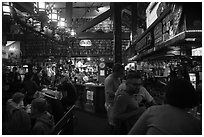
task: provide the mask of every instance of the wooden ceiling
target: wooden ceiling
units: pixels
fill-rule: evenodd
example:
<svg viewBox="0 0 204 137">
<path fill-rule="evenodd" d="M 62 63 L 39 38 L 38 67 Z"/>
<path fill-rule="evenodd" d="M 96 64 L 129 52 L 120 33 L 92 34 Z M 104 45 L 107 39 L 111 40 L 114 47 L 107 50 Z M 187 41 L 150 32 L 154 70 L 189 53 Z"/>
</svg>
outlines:
<svg viewBox="0 0 204 137">
<path fill-rule="evenodd" d="M 73 22 L 77 19 L 82 18 L 91 18 L 92 20 L 88 22 L 83 23 L 81 26 L 75 27 L 76 24 L 73 24 L 73 27 L 78 29 L 76 31 L 80 33 L 91 27 L 101 22 L 105 19 L 109 17 L 111 17 L 110 4 L 109 2 L 72 2 L 72 20 Z M 33 11 L 34 7 L 32 2 L 13 2 L 15 3 L 15 7 L 22 12 L 27 12 L 32 14 L 34 10 Z M 139 18 L 137 19 L 141 20 L 144 20 L 146 17 L 145 10 L 149 3 L 147 2 L 139 2 L 137 5 L 139 13 L 138 12 Z M 61 17 L 65 17 L 66 7 L 66 2 L 49 2 L 49 5 L 54 5 L 54 8 L 60 10 L 61 10 L 60 15 Z M 131 18 L 131 5 L 134 3 L 124 2 L 120 4 L 125 8 L 125 9 L 129 15 L 128 14 L 129 18 Z M 123 15 L 122 17 L 122 25 L 124 25 L 130 29 L 131 29 L 131 19 L 127 19 L 130 21 L 124 23 Z"/>
<path fill-rule="evenodd" d="M 105 12 L 109 9 L 110 9 L 110 3 L 108 2 L 72 2 L 72 8 L 73 6 L 72 13 L 72 17 L 73 19 L 78 18 L 94 18 Z M 14 2 L 16 8 L 23 12 L 27 12 L 32 13 L 34 8 L 33 3 L 31 2 Z M 49 2 L 49 5 L 54 5 L 54 8 L 60 10 L 61 10 L 60 16 L 63 17 L 65 17 L 65 14 L 66 2 Z M 147 7 L 149 3 L 150 2 L 139 2 L 138 5 L 138 11 L 140 12 L 139 15 L 142 15 L 144 19 L 145 17 L 145 15 L 144 14 Z M 131 9 L 128 6 L 127 5 L 126 9 L 129 10 Z M 131 3 L 128 4 L 131 5 Z"/>
<path fill-rule="evenodd" d="M 99 15 L 101 14 L 110 8 L 110 3 L 98 2 L 73 2 L 72 5 L 73 6 L 72 13 L 72 17 L 75 18 L 94 18 Z M 56 2 L 55 5 L 56 8 L 66 9 L 65 8 L 66 5 L 65 2 Z M 62 10 L 62 15 L 61 13 L 62 18 L 64 16 L 65 10 Z"/>
</svg>

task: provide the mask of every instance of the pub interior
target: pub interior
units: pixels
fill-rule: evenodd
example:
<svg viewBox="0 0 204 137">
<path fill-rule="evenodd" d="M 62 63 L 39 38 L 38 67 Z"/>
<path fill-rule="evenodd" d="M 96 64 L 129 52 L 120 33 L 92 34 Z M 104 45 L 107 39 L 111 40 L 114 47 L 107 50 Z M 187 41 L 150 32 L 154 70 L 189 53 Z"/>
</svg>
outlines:
<svg viewBox="0 0 204 137">
<path fill-rule="evenodd" d="M 135 71 L 140 74 L 145 88 L 155 101 L 155 105 L 145 106 L 145 111 L 154 106 L 161 106 L 165 104 L 166 88 L 173 75 L 179 78 L 183 78 L 191 83 L 196 93 L 198 104 L 189 110 L 188 114 L 193 116 L 197 120 L 202 123 L 202 2 L 2 2 L 2 94 L 2 135 L 15 134 L 27 134 L 31 135 L 38 134 L 77 135 L 110 135 L 131 134 L 130 129 L 126 132 L 122 132 L 125 125 L 119 125 L 110 126 L 108 122 L 107 110 L 105 106 L 106 95 L 105 92 L 105 81 L 108 76 L 113 73 L 114 64 L 120 63 L 124 68 L 124 77 L 119 80 L 124 83 L 126 79 L 126 74 L 130 71 Z M 33 120 L 34 115 L 35 105 L 42 108 L 44 99 L 46 102 L 45 112 L 54 117 L 54 122 L 50 131 L 37 131 L 36 124 L 38 119 Z M 14 123 L 20 120 L 26 129 Z M 22 97 L 21 105 L 14 101 Z M 199 131 L 191 134 L 202 134 L 202 127 Z M 176 132 L 167 132 L 167 134 L 180 134 Z M 184 130 L 181 134 L 190 134 Z M 28 116 L 28 123 L 24 118 Z M 10 122 L 17 126 L 10 126 Z M 15 104 L 15 108 L 9 108 Z M 62 109 L 58 105 L 62 104 Z M 15 113 L 19 110 L 19 115 Z"/>
</svg>

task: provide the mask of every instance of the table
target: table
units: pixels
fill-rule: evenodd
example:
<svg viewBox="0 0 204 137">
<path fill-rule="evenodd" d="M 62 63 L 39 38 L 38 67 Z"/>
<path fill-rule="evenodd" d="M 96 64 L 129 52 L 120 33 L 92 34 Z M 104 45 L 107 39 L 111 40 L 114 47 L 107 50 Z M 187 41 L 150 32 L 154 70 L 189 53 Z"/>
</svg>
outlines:
<svg viewBox="0 0 204 137">
<path fill-rule="evenodd" d="M 36 91 L 35 95 L 34 93 L 34 98 L 42 97 L 46 96 L 54 99 L 58 99 L 61 100 L 63 96 L 62 93 L 56 90 L 52 90 L 47 88 L 45 88 L 40 91 Z"/>
</svg>

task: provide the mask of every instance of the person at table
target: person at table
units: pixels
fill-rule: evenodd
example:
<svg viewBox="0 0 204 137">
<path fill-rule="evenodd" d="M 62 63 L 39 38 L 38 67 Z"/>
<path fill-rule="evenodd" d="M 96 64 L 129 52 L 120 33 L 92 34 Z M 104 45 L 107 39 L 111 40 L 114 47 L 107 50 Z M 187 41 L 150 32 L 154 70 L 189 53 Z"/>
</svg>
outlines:
<svg viewBox="0 0 204 137">
<path fill-rule="evenodd" d="M 50 90 L 46 91 L 45 90 L 45 94 L 44 92 L 43 95 L 46 100 L 48 104 L 47 111 L 54 116 L 54 120 L 56 124 L 63 116 L 65 112 L 66 111 L 61 102 L 55 95 L 54 91 Z"/>
<path fill-rule="evenodd" d="M 136 121 L 145 110 L 145 107 L 140 107 L 139 105 L 139 101 L 136 99 L 134 94 L 140 90 L 141 78 L 139 74 L 134 71 L 130 71 L 132 72 L 128 72 L 125 84 L 126 84 L 126 88 L 123 93 L 124 94 L 117 95 L 114 100 L 114 103 L 112 112 L 112 116 L 114 121 L 115 129 L 115 134 L 127 134 Z"/>
<path fill-rule="evenodd" d="M 12 98 L 8 100 L 6 106 L 7 120 L 7 133 L 5 134 L 18 135 L 26 135 L 30 134 L 31 126 L 31 122 L 29 114 L 26 111 L 24 105 L 24 100 L 23 102 L 25 95 L 23 93 L 17 92 L 14 94 L 13 94 Z"/>
<path fill-rule="evenodd" d="M 139 104 L 141 106 L 150 107 L 148 106 L 156 105 L 156 103 L 154 99 L 151 95 L 142 84 L 142 78 L 140 73 L 132 70 L 128 72 L 129 74 L 133 73 L 137 73 L 137 77 L 135 78 L 138 83 L 137 82 L 138 86 L 138 90 L 136 90 L 134 94 L 136 98 L 135 98 Z M 118 88 L 116 94 L 115 92 L 115 96 L 126 94 L 125 90 L 126 90 L 127 83 L 123 82 Z"/>
<path fill-rule="evenodd" d="M 60 93 L 61 91 L 63 96 L 61 100 L 61 101 L 65 109 L 69 108 L 70 106 L 74 105 L 77 99 L 77 93 L 76 88 L 69 79 L 69 78 L 65 76 L 66 77 L 62 78 L 61 84 L 58 85 L 57 89 Z"/>
<path fill-rule="evenodd" d="M 196 92 L 194 88 L 191 83 L 187 80 L 178 78 L 177 78 L 170 80 L 167 85 L 166 90 L 165 100 L 165 104 L 161 105 L 156 105 L 148 108 L 141 116 L 137 121 L 129 132 L 128 134 L 133 135 L 188 135 L 201 135 L 202 133 L 202 121 L 197 119 L 193 115 L 188 113 L 191 108 L 193 108 L 198 105 L 198 99 L 196 95 Z"/>
<path fill-rule="evenodd" d="M 114 123 L 112 118 L 111 117 L 112 107 L 114 103 L 115 92 L 116 92 L 118 88 L 121 83 L 121 79 L 124 75 L 124 68 L 121 64 L 117 63 L 116 63 L 113 68 L 113 72 L 108 76 L 106 77 L 104 82 L 105 90 L 105 107 L 107 111 L 108 121 L 108 122 L 110 126 L 112 131 L 111 132 L 113 131 Z"/>
<path fill-rule="evenodd" d="M 42 88 L 42 70 L 39 66 L 34 72 L 33 81 L 35 81 L 35 83 L 36 83 L 38 87 Z"/>
<path fill-rule="evenodd" d="M 54 119 L 53 115 L 50 114 L 47 110 L 47 103 L 45 99 L 41 98 L 37 98 L 33 100 L 32 99 L 31 108 L 31 115 L 32 125 L 32 129 L 31 134 L 34 135 L 48 135 L 52 134 L 52 133 L 54 129 Z"/>
<path fill-rule="evenodd" d="M 47 71 L 46 69 L 42 69 L 41 85 L 47 87 L 49 87 L 47 86 L 51 84 L 51 82 L 48 76 Z"/>
</svg>

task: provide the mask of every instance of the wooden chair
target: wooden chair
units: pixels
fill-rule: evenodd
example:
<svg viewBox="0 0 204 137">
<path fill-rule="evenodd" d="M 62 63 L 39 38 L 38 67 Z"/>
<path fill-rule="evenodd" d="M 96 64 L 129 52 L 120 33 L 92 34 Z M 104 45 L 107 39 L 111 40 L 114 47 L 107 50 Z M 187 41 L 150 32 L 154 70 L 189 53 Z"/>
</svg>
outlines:
<svg viewBox="0 0 204 137">
<path fill-rule="evenodd" d="M 73 113 L 75 106 L 76 105 L 72 105 L 65 114 L 58 122 L 55 126 L 54 129 L 53 133 L 54 135 L 58 135 L 63 133 L 63 129 L 66 129 L 64 128 L 69 127 L 69 125 L 74 126 L 72 125 L 73 123 Z M 72 126 L 71 128 L 73 128 Z"/>
</svg>

